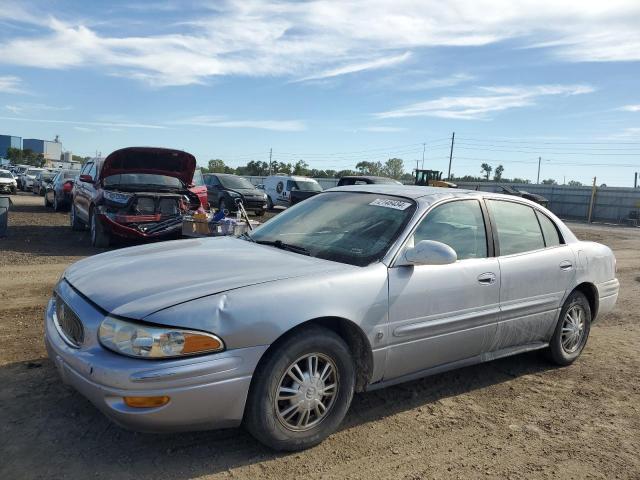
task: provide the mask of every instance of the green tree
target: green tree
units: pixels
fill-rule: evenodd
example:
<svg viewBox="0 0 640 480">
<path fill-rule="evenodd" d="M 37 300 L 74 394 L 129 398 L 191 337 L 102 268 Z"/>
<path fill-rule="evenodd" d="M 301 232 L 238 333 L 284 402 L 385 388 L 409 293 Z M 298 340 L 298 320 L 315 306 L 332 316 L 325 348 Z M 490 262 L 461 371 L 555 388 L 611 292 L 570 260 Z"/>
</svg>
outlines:
<svg viewBox="0 0 640 480">
<path fill-rule="evenodd" d="M 572 186 L 576 187 L 579 186 L 583 186 L 583 184 L 581 182 L 573 180 L 572 180 L 567 183 L 568 186 Z"/>
<path fill-rule="evenodd" d="M 40 153 L 37 153 L 30 149 L 24 149 L 24 150 L 11 147 L 7 149 L 7 158 L 14 164 L 22 164 L 29 165 L 37 167 L 42 167 L 45 163 L 44 155 Z"/>
<path fill-rule="evenodd" d="M 296 175 L 305 176 L 309 175 L 309 165 L 303 160 L 299 160 L 294 166 L 293 170 L 293 174 Z"/>
<path fill-rule="evenodd" d="M 481 168 L 481 174 L 482 172 L 485 176 L 485 179 L 488 181 L 490 177 L 490 175 L 493 169 L 490 165 L 486 163 L 482 163 Z"/>
<path fill-rule="evenodd" d="M 503 172 L 504 172 L 504 168 L 501 164 L 497 166 L 494 173 L 494 181 L 498 182 L 501 181 Z"/>
<path fill-rule="evenodd" d="M 362 161 L 356 164 L 356 168 L 360 174 L 367 175 L 377 176 L 381 175 L 383 168 L 382 162 L 378 162 Z"/>
<path fill-rule="evenodd" d="M 384 166 L 382 169 L 382 173 L 387 176 L 396 179 L 400 179 L 404 172 L 404 163 L 402 159 L 398 158 L 391 158 L 386 161 Z"/>
<path fill-rule="evenodd" d="M 207 168 L 209 173 L 225 173 L 226 166 L 223 160 L 219 159 L 211 159 L 208 163 L 208 168 Z"/>
<path fill-rule="evenodd" d="M 549 185 L 557 185 L 557 182 L 553 179 L 546 179 L 542 181 L 542 184 Z"/>
</svg>

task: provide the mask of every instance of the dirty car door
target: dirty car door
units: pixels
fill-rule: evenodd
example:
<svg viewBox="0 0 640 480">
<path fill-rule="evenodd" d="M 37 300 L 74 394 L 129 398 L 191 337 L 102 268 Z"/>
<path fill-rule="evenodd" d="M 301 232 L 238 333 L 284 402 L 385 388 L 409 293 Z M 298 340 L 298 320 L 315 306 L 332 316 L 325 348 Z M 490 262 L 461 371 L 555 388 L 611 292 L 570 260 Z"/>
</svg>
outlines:
<svg viewBox="0 0 640 480">
<path fill-rule="evenodd" d="M 552 333 L 563 298 L 575 275 L 575 263 L 573 251 L 562 239 L 556 226 L 547 216 L 527 205 L 512 201 L 487 199 L 488 209 L 495 227 L 501 274 L 501 289 L 500 293 L 501 315 L 492 350 L 548 341 Z"/>
<path fill-rule="evenodd" d="M 493 246 L 485 222 L 486 215 L 479 200 L 453 200 L 435 207 L 420 223 L 408 243 L 414 244 L 422 240 L 435 240 L 451 246 L 458 254 L 458 261 L 448 265 L 395 266 L 389 269 L 389 307 L 390 335 L 385 380 L 476 356 L 486 351 L 495 332 L 499 309 L 500 274 L 497 259 L 492 256 Z"/>
</svg>

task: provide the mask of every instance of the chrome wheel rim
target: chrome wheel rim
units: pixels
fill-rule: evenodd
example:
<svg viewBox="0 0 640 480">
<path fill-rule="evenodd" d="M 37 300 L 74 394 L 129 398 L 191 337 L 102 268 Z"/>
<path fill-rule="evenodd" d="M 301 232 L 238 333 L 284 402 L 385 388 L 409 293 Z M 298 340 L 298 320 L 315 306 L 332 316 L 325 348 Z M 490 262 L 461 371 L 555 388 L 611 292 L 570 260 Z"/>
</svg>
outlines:
<svg viewBox="0 0 640 480">
<path fill-rule="evenodd" d="M 583 308 L 578 305 L 574 305 L 566 312 L 562 326 L 561 339 L 563 349 L 568 353 L 575 353 L 581 345 L 585 330 L 586 314 Z"/>
<path fill-rule="evenodd" d="M 332 359 L 320 353 L 310 353 L 299 358 L 288 367 L 280 380 L 274 400 L 275 411 L 278 419 L 285 428 L 294 431 L 306 431 L 316 426 L 326 418 L 334 405 L 339 383 L 337 368 Z"/>
</svg>

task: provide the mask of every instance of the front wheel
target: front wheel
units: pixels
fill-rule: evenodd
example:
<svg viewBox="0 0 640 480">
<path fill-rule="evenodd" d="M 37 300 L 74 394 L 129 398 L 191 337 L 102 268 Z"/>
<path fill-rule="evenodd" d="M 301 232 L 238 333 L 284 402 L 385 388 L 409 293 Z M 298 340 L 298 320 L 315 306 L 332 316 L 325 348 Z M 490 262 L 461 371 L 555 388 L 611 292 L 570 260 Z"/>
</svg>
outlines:
<svg viewBox="0 0 640 480">
<path fill-rule="evenodd" d="M 44 198 L 44 206 L 47 207 L 51 207 L 51 201 L 50 203 L 46 194 L 45 194 L 43 198 Z"/>
<path fill-rule="evenodd" d="M 99 219 L 92 208 L 90 215 L 90 226 L 91 242 L 92 246 L 99 248 L 105 248 L 109 247 L 110 243 L 110 239 L 109 234 L 105 231 L 102 223 Z"/>
<path fill-rule="evenodd" d="M 337 429 L 349 408 L 353 396 L 355 381 L 355 370 L 349 349 L 345 342 L 334 332 L 321 327 L 309 327 L 294 333 L 268 353 L 254 373 L 244 418 L 244 425 L 257 440 L 275 450 L 293 451 L 305 449 L 318 444 Z"/>
<path fill-rule="evenodd" d="M 274 206 L 273 202 L 270 197 L 269 195 L 267 198 L 267 209 L 269 210 L 273 210 Z"/>
<path fill-rule="evenodd" d="M 548 348 L 548 356 L 553 362 L 564 366 L 573 363 L 581 353 L 585 346 L 590 332 L 590 328 L 592 317 L 591 309 L 588 301 L 584 294 L 579 291 L 575 291 L 566 300 L 561 311 L 555 331 Z"/>
</svg>

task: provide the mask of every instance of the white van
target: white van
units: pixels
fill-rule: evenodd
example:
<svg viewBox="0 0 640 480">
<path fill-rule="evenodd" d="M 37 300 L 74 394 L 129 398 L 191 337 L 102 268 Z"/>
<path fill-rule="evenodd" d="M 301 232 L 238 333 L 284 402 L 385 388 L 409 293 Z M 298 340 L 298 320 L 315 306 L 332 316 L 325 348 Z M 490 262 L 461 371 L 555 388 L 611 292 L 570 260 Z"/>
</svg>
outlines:
<svg viewBox="0 0 640 480">
<path fill-rule="evenodd" d="M 288 207 L 318 193 L 322 192 L 322 188 L 316 180 L 307 177 L 278 174 L 265 178 L 264 183 L 264 190 L 267 195 L 268 208 L 271 209 L 275 206 L 281 206 Z"/>
</svg>

